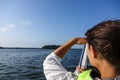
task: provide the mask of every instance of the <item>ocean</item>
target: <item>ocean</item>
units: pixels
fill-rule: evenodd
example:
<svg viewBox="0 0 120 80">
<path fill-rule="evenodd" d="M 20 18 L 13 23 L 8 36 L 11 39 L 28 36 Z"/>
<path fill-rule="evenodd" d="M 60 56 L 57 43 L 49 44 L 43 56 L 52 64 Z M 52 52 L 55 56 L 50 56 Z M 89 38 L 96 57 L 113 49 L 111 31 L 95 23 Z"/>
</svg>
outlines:
<svg viewBox="0 0 120 80">
<path fill-rule="evenodd" d="M 46 56 L 50 54 L 53 50 L 54 49 L 0 49 L 0 80 L 46 80 L 46 79 L 43 73 L 43 64 L 42 66 L 44 59 L 45 61 Z M 69 50 L 65 57 L 63 58 L 62 63 L 64 66 L 68 71 L 72 71 L 72 72 L 74 71 L 76 66 L 78 65 L 79 60 L 81 51 L 83 50 L 79 49 L 75 49 L 77 50 L 73 49 L 75 50 Z"/>
</svg>

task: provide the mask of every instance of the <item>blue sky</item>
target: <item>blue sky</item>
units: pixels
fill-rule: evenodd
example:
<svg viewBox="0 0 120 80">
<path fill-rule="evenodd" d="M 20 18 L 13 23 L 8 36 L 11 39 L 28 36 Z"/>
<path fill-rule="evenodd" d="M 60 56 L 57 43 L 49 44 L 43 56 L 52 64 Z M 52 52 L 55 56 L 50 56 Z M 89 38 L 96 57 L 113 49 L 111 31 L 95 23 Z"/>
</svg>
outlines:
<svg viewBox="0 0 120 80">
<path fill-rule="evenodd" d="M 68 40 L 74 37 L 83 37 L 86 35 L 84 35 L 87 30 L 99 22 L 100 22 L 107 19 L 120 19 L 120 0 L 0 0 L 0 46 L 7 47 L 40 47 L 47 44 L 62 44 Z"/>
</svg>

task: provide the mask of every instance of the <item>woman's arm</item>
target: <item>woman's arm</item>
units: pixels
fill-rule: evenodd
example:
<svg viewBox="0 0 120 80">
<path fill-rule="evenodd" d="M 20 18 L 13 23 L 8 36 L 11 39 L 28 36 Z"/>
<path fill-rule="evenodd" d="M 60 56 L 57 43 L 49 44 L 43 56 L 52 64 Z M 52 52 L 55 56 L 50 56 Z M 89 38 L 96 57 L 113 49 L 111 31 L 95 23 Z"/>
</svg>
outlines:
<svg viewBox="0 0 120 80">
<path fill-rule="evenodd" d="M 55 53 L 58 57 L 63 58 L 64 56 L 71 47 L 75 44 L 85 44 L 86 42 L 86 38 L 74 38 L 72 39 L 58 48 L 54 51 L 54 55 Z"/>
<path fill-rule="evenodd" d="M 52 53 L 48 55 L 43 64 L 44 73 L 46 77 L 47 80 L 76 80 L 77 76 L 73 75 L 72 73 L 67 71 L 62 65 L 60 62 L 62 60 L 59 58 L 63 58 L 67 51 L 75 44 L 85 44 L 86 43 L 86 39 L 84 38 L 76 38 L 72 39 L 66 43 L 62 45 L 62 46 L 57 49 Z"/>
</svg>

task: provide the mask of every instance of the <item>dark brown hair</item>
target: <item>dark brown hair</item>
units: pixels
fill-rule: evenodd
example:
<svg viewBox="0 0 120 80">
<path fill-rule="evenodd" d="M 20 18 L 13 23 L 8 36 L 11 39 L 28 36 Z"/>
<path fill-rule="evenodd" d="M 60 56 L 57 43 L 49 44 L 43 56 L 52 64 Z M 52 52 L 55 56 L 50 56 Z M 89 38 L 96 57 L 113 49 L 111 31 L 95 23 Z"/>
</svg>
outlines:
<svg viewBox="0 0 120 80">
<path fill-rule="evenodd" d="M 98 51 L 102 56 L 103 57 L 112 65 L 115 66 L 117 74 L 120 74 L 120 20 L 107 20 L 109 21 L 105 21 L 100 23 L 96 25 L 92 28 L 87 31 L 86 34 L 88 43 L 94 47 L 96 51 Z"/>
</svg>

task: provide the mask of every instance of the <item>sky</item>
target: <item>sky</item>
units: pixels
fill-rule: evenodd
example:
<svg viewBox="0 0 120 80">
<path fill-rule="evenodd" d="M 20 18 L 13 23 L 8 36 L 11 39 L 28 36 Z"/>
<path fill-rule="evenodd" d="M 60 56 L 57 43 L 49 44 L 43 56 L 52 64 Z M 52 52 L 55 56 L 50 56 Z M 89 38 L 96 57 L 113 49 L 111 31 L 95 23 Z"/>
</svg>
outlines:
<svg viewBox="0 0 120 80">
<path fill-rule="evenodd" d="M 85 37 L 85 35 L 84 35 L 86 31 L 98 23 L 105 20 L 112 19 L 120 19 L 120 0 L 0 0 L 0 46 L 3 47 L 41 47 L 44 45 L 49 45 L 47 44 L 54 45 L 60 45 L 72 38 L 79 37 Z"/>
</svg>

